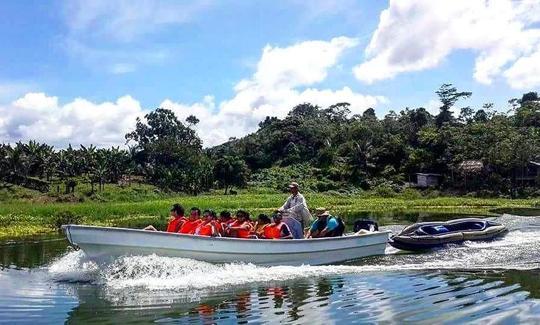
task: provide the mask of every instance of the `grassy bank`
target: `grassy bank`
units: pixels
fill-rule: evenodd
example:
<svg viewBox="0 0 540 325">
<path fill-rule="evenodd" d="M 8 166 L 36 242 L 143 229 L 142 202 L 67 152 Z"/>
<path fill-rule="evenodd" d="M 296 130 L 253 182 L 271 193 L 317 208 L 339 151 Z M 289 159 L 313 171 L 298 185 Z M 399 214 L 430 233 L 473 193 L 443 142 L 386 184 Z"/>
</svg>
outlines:
<svg viewBox="0 0 540 325">
<path fill-rule="evenodd" d="M 78 217 L 77 221 L 84 224 L 135 227 L 140 227 L 151 223 L 162 227 L 166 223 L 169 207 L 174 203 L 179 202 L 187 208 L 196 206 L 202 209 L 210 208 L 217 211 L 226 210 L 246 209 L 253 214 L 264 212 L 269 213 L 282 204 L 287 194 L 255 194 L 223 195 L 214 194 L 210 195 L 173 197 L 135 202 L 91 202 L 67 203 L 33 202 L 21 200 L 0 204 L 0 240 L 24 236 L 55 232 L 57 225 L 65 222 L 57 215 L 66 210 Z M 322 206 L 326 207 L 350 220 L 359 217 L 364 217 L 370 213 L 375 215 L 383 224 L 391 222 L 398 214 L 402 220 L 412 219 L 419 212 L 470 214 L 488 214 L 492 209 L 505 208 L 528 208 L 540 206 L 540 199 L 488 199 L 461 197 L 414 198 L 404 197 L 381 198 L 369 196 L 306 193 L 306 198 L 311 208 Z"/>
</svg>

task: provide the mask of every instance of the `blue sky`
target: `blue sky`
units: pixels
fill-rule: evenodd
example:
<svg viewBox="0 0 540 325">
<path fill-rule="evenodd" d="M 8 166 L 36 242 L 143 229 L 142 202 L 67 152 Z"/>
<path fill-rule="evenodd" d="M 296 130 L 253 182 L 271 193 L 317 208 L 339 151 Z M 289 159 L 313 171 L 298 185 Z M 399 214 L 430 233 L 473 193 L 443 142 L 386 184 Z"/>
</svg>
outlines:
<svg viewBox="0 0 540 325">
<path fill-rule="evenodd" d="M 219 1 L 207 0 L 185 1 L 2 1 L 0 15 L 0 141 L 7 142 L 32 139 L 53 143 L 57 146 L 93 142 L 100 146 L 123 144 L 123 135 L 133 127 L 135 118 L 158 106 L 171 108 L 182 118 L 190 114 L 198 115 L 203 122 L 197 129 L 206 145 L 214 145 L 234 136 L 241 136 L 256 129 L 257 122 L 267 115 L 284 116 L 293 105 L 308 100 L 323 106 L 340 101 L 350 101 L 356 114 L 373 105 L 380 117 L 392 109 L 424 106 L 436 112 L 437 106 L 434 92 L 442 83 L 451 82 L 461 89 L 473 92 L 473 97 L 463 104 L 479 108 L 485 102 L 495 102 L 497 109 L 505 110 L 507 100 L 540 87 L 540 32 L 539 25 L 540 7 L 537 1 L 495 1 L 475 0 L 439 1 L 413 0 L 389 1 Z"/>
</svg>

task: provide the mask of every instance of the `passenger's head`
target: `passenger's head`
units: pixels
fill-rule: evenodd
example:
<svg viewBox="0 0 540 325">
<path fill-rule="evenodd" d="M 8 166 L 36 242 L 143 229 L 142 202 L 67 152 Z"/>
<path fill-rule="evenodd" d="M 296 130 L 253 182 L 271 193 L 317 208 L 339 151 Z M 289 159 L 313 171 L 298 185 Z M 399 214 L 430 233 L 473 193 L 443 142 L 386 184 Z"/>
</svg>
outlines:
<svg viewBox="0 0 540 325">
<path fill-rule="evenodd" d="M 192 207 L 190 211 L 190 219 L 194 220 L 200 218 L 201 212 L 201 210 L 200 209 L 196 207 Z"/>
<path fill-rule="evenodd" d="M 225 211 L 220 212 L 219 218 L 222 222 L 227 221 L 231 219 L 231 213 L 229 211 L 223 210 Z"/>
<path fill-rule="evenodd" d="M 216 215 L 214 211 L 212 210 L 208 209 L 203 212 L 203 219 L 206 221 L 210 221 L 216 218 Z"/>
<path fill-rule="evenodd" d="M 247 211 L 243 210 L 238 210 L 236 214 L 236 216 L 238 220 L 243 222 L 244 221 L 250 221 L 249 214 Z"/>
<path fill-rule="evenodd" d="M 257 219 L 259 224 L 269 224 L 271 221 L 268 215 L 264 214 L 259 214 Z"/>
<path fill-rule="evenodd" d="M 176 217 L 180 217 L 184 216 L 185 211 L 184 210 L 183 206 L 177 203 L 173 205 L 170 211 L 171 212 L 171 216 Z"/>
<path fill-rule="evenodd" d="M 279 213 L 275 213 L 272 218 L 274 222 L 274 223 L 278 223 L 281 222 L 282 219 L 282 215 Z"/>
<path fill-rule="evenodd" d="M 317 208 L 316 211 L 315 215 L 316 215 L 318 219 L 323 219 L 323 220 L 327 218 L 330 214 L 329 215 L 329 211 L 324 208 Z"/>
<path fill-rule="evenodd" d="M 296 195 L 299 191 L 299 184 L 296 182 L 291 182 L 288 187 L 290 191 L 293 195 Z"/>
</svg>

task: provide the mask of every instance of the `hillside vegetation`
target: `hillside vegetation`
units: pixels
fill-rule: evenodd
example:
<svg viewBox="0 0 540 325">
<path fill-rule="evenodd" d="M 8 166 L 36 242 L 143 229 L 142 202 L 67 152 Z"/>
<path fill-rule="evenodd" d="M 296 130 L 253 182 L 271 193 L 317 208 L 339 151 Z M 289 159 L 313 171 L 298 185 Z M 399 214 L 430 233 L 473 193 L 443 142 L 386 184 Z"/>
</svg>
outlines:
<svg viewBox="0 0 540 325">
<path fill-rule="evenodd" d="M 519 99 L 510 99 L 508 109 L 487 103 L 480 108 L 458 107 L 460 100 L 472 96 L 470 92 L 459 91 L 450 84 L 444 84 L 436 92 L 440 101 L 439 114 L 433 115 L 424 108 L 406 108 L 398 112 L 391 111 L 382 118 L 377 117 L 374 110 L 369 108 L 360 115 L 352 115 L 349 103 L 338 103 L 324 109 L 307 103 L 295 106 L 285 118 L 268 117 L 260 123 L 257 131 L 240 139 L 233 139 L 216 147 L 204 149 L 194 127 L 200 120 L 194 116 L 188 117 L 185 122 L 179 121 L 172 111 L 159 108 L 136 121 L 135 130 L 125 135 L 129 150 L 117 148 L 98 148 L 92 145 L 57 150 L 51 146 L 34 141 L 0 145 L 0 190 L 0 200 L 17 198 L 8 191 L 15 185 L 38 191 L 53 201 L 83 201 L 140 200 L 161 198 L 182 193 L 194 195 L 219 189 L 227 193 L 233 188 L 249 188 L 254 191 L 282 192 L 291 180 L 298 181 L 306 191 L 354 194 L 370 191 L 384 197 L 390 197 L 409 189 L 417 173 L 432 173 L 440 175 L 441 182 L 438 189 L 446 195 L 466 195 L 478 197 L 501 197 L 510 198 L 538 196 L 539 173 L 527 178 L 530 162 L 540 161 L 540 100 L 535 92 L 525 94 Z M 119 190 L 107 191 L 107 184 L 119 184 Z M 30 191 L 22 197 L 35 196 Z"/>
</svg>

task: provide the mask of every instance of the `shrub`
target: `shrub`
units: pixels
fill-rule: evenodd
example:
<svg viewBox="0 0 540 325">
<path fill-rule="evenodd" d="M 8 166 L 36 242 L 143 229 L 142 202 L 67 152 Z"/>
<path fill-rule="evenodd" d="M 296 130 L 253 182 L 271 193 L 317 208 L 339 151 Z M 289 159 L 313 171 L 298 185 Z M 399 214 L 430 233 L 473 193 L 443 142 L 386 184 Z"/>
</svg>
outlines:
<svg viewBox="0 0 540 325">
<path fill-rule="evenodd" d="M 385 198 L 394 197 L 396 196 L 396 193 L 394 189 L 391 185 L 386 183 L 383 183 L 378 185 L 373 188 L 373 191 L 377 196 Z"/>
<path fill-rule="evenodd" d="M 424 191 L 424 196 L 427 198 L 437 198 L 441 196 L 441 192 L 438 190 L 429 189 Z"/>
<path fill-rule="evenodd" d="M 62 225 L 71 224 L 77 224 L 82 222 L 83 221 L 83 217 L 79 215 L 75 215 L 73 212 L 69 211 L 60 211 L 54 215 L 51 219 L 50 224 L 52 226 L 56 229 L 60 230 Z"/>
<path fill-rule="evenodd" d="M 406 188 L 402 191 L 401 196 L 405 199 L 409 199 L 409 200 L 422 198 L 421 197 L 421 193 L 417 190 L 413 188 Z"/>
</svg>

